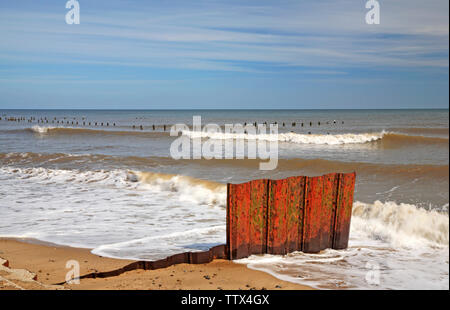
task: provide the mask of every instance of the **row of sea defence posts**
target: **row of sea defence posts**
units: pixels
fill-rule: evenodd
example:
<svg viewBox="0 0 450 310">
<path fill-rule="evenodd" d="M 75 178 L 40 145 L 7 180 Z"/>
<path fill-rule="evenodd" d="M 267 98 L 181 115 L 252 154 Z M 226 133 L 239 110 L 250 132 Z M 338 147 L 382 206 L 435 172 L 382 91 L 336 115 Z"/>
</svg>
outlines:
<svg viewBox="0 0 450 310">
<path fill-rule="evenodd" d="M 28 117 L 20 116 L 19 117 L 13 116 L 8 116 L 4 115 L 0 117 L 0 121 L 4 120 L 10 122 L 25 122 L 32 123 L 37 122 L 37 124 L 55 124 L 59 126 L 71 126 L 94 127 L 110 127 L 108 126 L 116 127 L 116 123 L 112 121 L 110 122 L 106 121 L 102 122 L 98 121 L 90 121 L 85 117 L 81 117 L 80 121 L 75 117 L 70 118 L 65 116 L 59 119 L 55 117 L 51 118 L 43 117 L 37 118 L 32 116 Z M 168 128 L 170 131 L 171 125 L 166 124 L 158 125 L 153 124 L 149 126 L 133 124 L 130 127 L 134 130 L 149 130 L 150 128 L 154 131 L 162 129 L 165 133 Z M 307 127 L 308 122 L 293 122 L 289 125 L 292 127 Z M 335 125 L 339 123 L 338 121 L 335 120 L 331 121 L 317 121 L 318 126 L 325 124 L 331 124 Z M 251 125 L 257 128 L 257 122 L 251 123 L 244 122 L 244 126 Z M 289 123 L 282 122 L 279 125 L 283 127 L 288 127 Z M 309 121 L 309 126 L 312 127 L 317 122 Z M 278 125 L 277 120 L 269 124 Z M 264 120 L 263 124 L 267 126 L 269 123 Z M 343 120 L 340 124 L 344 124 Z M 140 119 L 137 116 L 136 119 Z M 247 133 L 246 129 L 244 133 Z M 311 135 L 311 132 L 307 133 Z"/>
<path fill-rule="evenodd" d="M 174 255 L 155 261 L 137 261 L 115 270 L 103 272 L 97 272 L 84 275 L 78 278 L 102 278 L 116 276 L 125 272 L 137 269 L 151 270 L 168 267 L 172 265 L 183 263 L 197 264 L 208 263 L 215 259 L 226 259 L 233 260 L 247 257 L 254 254 L 278 254 L 283 255 L 295 251 L 301 251 L 307 253 L 316 253 L 327 248 L 338 249 L 346 249 L 348 244 L 356 173 L 332 173 L 317 177 L 299 176 L 279 180 L 261 179 L 239 184 L 227 184 L 227 205 L 226 232 L 227 244 L 219 245 L 203 252 L 186 252 Z"/>
</svg>

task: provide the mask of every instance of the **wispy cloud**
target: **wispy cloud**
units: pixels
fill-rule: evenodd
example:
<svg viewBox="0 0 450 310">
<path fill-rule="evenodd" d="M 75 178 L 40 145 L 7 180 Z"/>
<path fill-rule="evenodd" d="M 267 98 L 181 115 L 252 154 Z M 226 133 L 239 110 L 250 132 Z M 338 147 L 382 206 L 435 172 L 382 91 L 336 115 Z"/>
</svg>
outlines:
<svg viewBox="0 0 450 310">
<path fill-rule="evenodd" d="M 70 26 L 64 24 L 64 10 L 59 14 L 29 12 L 11 8 L 1 11 L 0 26 L 2 33 L 1 49 L 3 61 L 20 58 L 25 61 L 32 55 L 43 61 L 78 62 L 91 63 L 97 61 L 120 65 L 141 65 L 188 69 L 263 72 L 268 64 L 273 72 L 273 66 L 326 67 L 344 68 L 348 66 L 448 67 L 448 13 L 444 13 L 445 1 L 414 1 L 399 1 L 382 3 L 382 25 L 370 26 L 364 23 L 364 6 L 354 1 L 329 1 L 314 3 L 287 1 L 278 6 L 261 3 L 255 6 L 208 2 L 203 5 L 191 6 L 187 3 L 173 10 L 168 7 L 148 6 L 140 11 L 129 11 L 125 5 L 123 11 L 110 12 L 106 9 L 82 10 L 82 25 Z M 261 62 L 257 71 L 253 65 L 245 62 Z"/>
</svg>

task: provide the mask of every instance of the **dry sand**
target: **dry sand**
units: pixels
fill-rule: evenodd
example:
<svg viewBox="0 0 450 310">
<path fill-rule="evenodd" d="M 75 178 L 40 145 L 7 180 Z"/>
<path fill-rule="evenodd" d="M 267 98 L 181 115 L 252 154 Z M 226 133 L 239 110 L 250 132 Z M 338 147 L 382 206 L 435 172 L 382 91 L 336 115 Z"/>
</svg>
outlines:
<svg viewBox="0 0 450 310">
<path fill-rule="evenodd" d="M 0 239 L 0 290 L 11 289 L 84 289 L 91 290 L 102 289 L 151 290 L 160 289 L 175 290 L 184 289 L 189 290 L 222 289 L 226 290 L 241 289 L 300 290 L 311 289 L 308 287 L 280 280 L 266 273 L 249 269 L 244 265 L 238 264 L 225 260 L 216 260 L 208 264 L 181 264 L 158 270 L 133 270 L 114 277 L 91 279 L 82 279 L 79 284 L 53 285 L 65 281 L 65 275 L 70 270 L 66 268 L 66 261 L 75 260 L 79 262 L 81 275 L 93 272 L 114 270 L 128 264 L 133 261 L 107 258 L 92 254 L 89 249 L 84 249 L 60 246 L 38 242 L 34 240 Z"/>
</svg>

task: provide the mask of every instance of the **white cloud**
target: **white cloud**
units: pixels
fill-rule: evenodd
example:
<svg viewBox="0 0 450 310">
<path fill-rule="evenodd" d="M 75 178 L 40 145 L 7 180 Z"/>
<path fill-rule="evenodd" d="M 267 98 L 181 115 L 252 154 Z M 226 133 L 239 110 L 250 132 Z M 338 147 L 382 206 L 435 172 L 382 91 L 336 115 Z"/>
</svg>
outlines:
<svg viewBox="0 0 450 310">
<path fill-rule="evenodd" d="M 212 2 L 196 4 L 186 4 L 182 7 L 145 7 L 132 11 L 128 5 L 123 11 L 109 11 L 107 7 L 94 11 L 81 10 L 82 24 L 69 26 L 64 23 L 64 11 L 59 14 L 54 14 L 6 9 L 0 12 L 0 51 L 0 61 L 80 63 L 159 67 L 221 71 L 272 72 L 275 66 L 282 68 L 297 67 L 317 68 L 315 70 L 305 69 L 302 73 L 332 75 L 350 68 L 391 67 L 412 68 L 419 70 L 448 69 L 448 0 L 408 1 L 381 1 L 381 25 L 366 25 L 364 21 L 365 10 L 363 1 L 281 1 L 268 6 L 267 1 L 256 6 Z"/>
</svg>

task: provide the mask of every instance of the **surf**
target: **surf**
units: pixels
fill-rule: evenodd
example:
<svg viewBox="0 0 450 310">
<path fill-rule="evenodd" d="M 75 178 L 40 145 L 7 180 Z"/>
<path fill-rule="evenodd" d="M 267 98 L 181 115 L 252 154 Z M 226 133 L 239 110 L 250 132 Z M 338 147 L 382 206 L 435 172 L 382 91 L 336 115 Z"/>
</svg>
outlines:
<svg viewBox="0 0 450 310">
<path fill-rule="evenodd" d="M 390 131 L 384 130 L 372 132 L 358 133 L 313 133 L 287 132 L 275 134 L 226 133 L 222 132 L 182 131 L 182 134 L 192 139 L 235 140 L 241 139 L 246 141 L 257 140 L 270 142 L 275 141 L 288 144 L 297 145 L 335 146 L 354 145 L 377 144 L 382 148 L 400 148 L 415 145 L 432 145 L 440 147 L 448 147 L 449 143 L 448 137 L 438 136 L 414 135 L 411 133 L 420 133 L 420 127 L 415 130 L 406 130 Z M 130 136 L 142 137 L 151 139 L 158 138 L 163 138 L 174 139 L 169 136 L 169 132 L 159 131 L 150 131 L 150 128 L 140 131 L 128 126 L 117 128 L 104 129 L 92 128 L 66 127 L 44 126 L 36 125 L 25 129 L 3 130 L 4 133 L 19 133 L 24 131 L 33 133 L 40 137 L 59 135 L 90 135 L 94 136 L 105 135 L 121 136 L 125 137 Z M 448 128 L 437 131 L 440 133 Z M 425 127 L 423 132 L 427 132 Z"/>
<path fill-rule="evenodd" d="M 44 136 L 49 135 L 101 135 L 130 136 L 139 136 L 158 137 L 167 136 L 170 134 L 160 131 L 148 131 L 150 130 L 141 131 L 133 130 L 132 126 L 106 129 L 90 128 L 71 127 L 67 127 L 43 126 L 36 125 L 29 128 L 23 130 Z M 10 132 L 17 132 L 21 130 L 13 130 Z"/>
<path fill-rule="evenodd" d="M 449 140 L 445 138 L 434 137 L 416 136 L 409 135 L 391 132 L 382 130 L 381 132 L 355 133 L 329 134 L 308 134 L 291 132 L 287 133 L 269 134 L 257 134 L 235 133 L 200 132 L 184 131 L 183 134 L 191 138 L 208 138 L 218 140 L 234 140 L 238 139 L 247 140 L 256 140 L 273 141 L 275 140 L 279 142 L 296 144 L 329 145 L 364 144 L 375 142 L 384 142 L 397 144 L 399 146 L 402 144 L 448 144 Z"/>
</svg>

